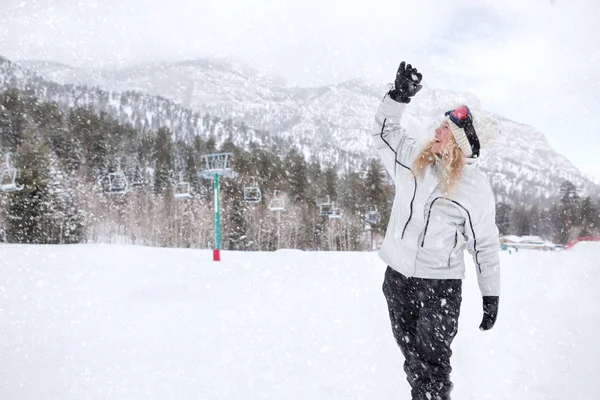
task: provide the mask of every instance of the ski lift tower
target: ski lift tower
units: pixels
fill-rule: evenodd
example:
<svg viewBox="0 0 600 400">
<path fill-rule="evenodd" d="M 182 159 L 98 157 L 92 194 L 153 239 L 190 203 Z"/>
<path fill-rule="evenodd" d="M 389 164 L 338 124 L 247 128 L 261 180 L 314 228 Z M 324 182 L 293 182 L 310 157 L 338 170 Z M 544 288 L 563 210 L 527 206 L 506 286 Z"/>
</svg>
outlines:
<svg viewBox="0 0 600 400">
<path fill-rule="evenodd" d="M 214 197 L 215 229 L 215 240 L 213 252 L 213 261 L 220 261 L 220 213 L 219 190 L 219 177 L 222 176 L 228 178 L 235 178 L 238 174 L 232 170 L 231 163 L 232 153 L 215 153 L 201 156 L 202 160 L 201 169 L 197 175 L 202 178 L 209 179 L 213 179 Z"/>
</svg>

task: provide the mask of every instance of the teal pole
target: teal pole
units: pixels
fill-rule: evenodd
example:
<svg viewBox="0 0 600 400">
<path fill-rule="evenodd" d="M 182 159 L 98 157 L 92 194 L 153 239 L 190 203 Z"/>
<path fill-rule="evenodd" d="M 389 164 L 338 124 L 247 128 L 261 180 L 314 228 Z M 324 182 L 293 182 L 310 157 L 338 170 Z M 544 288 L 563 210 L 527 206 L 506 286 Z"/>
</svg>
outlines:
<svg viewBox="0 0 600 400">
<path fill-rule="evenodd" d="M 220 214 L 219 191 L 219 175 L 215 173 L 214 178 L 214 200 L 215 222 L 215 244 L 213 252 L 213 261 L 220 261 Z"/>
</svg>

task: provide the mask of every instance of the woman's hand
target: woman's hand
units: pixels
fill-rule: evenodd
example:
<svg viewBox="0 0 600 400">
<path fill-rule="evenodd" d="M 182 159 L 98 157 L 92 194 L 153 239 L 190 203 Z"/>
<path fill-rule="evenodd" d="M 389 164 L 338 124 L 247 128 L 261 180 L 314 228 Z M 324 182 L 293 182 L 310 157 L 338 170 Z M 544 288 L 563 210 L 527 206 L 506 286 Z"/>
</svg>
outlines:
<svg viewBox="0 0 600 400">
<path fill-rule="evenodd" d="M 480 330 L 485 331 L 490 330 L 494 325 L 496 321 L 498 313 L 499 303 L 499 296 L 483 296 L 483 313 L 484 311 L 482 322 L 480 326 Z"/>
<path fill-rule="evenodd" d="M 409 64 L 405 66 L 405 62 L 402 61 L 397 72 L 394 89 L 390 90 L 389 94 L 392 99 L 398 102 L 405 103 L 409 103 L 412 97 L 422 89 L 422 85 L 420 85 L 422 78 L 422 74 L 418 72 L 416 68 L 414 68 Z"/>
</svg>

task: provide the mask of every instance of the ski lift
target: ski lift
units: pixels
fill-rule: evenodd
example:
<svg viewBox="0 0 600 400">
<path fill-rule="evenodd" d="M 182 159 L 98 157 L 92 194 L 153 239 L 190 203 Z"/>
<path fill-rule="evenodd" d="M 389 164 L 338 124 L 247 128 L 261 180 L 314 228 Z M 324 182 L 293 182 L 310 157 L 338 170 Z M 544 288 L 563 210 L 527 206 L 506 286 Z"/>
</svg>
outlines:
<svg viewBox="0 0 600 400">
<path fill-rule="evenodd" d="M 329 219 L 339 219 L 342 217 L 341 212 L 342 211 L 338 208 L 340 207 L 335 207 L 333 204 L 332 207 L 330 214 L 328 215 Z"/>
<path fill-rule="evenodd" d="M 144 186 L 144 177 L 143 177 L 141 172 L 137 169 L 136 169 L 133 174 L 133 177 L 131 182 L 131 186 L 134 187 L 140 187 Z"/>
<path fill-rule="evenodd" d="M 191 198 L 192 196 L 190 192 L 190 184 L 189 182 L 183 181 L 183 173 L 180 173 L 179 178 L 179 182 L 175 184 L 174 193 L 174 197 L 177 198 Z"/>
<path fill-rule="evenodd" d="M 333 204 L 330 200 L 330 196 L 327 196 L 327 202 L 320 203 L 319 206 L 319 216 L 329 216 L 332 214 L 333 208 Z"/>
<path fill-rule="evenodd" d="M 121 171 L 120 162 L 120 158 L 116 158 L 117 163 L 117 167 L 116 171 L 108 174 L 108 193 L 111 195 L 122 195 L 126 194 L 129 190 L 129 185 L 126 175 Z"/>
<path fill-rule="evenodd" d="M 379 223 L 381 219 L 381 215 L 378 211 L 376 206 L 374 206 L 374 208 L 366 212 L 364 216 L 365 222 L 371 225 Z"/>
<path fill-rule="evenodd" d="M 285 211 L 285 202 L 283 197 L 278 197 L 278 190 L 274 190 L 274 198 L 270 200 L 269 209 L 271 211 Z"/>
<path fill-rule="evenodd" d="M 0 179 L 0 189 L 5 192 L 11 192 L 23 190 L 24 186 L 23 185 L 19 186 L 16 182 L 17 174 L 17 169 L 10 164 L 10 153 L 7 153 L 6 156 L 5 166 L 2 172 Z"/>
<path fill-rule="evenodd" d="M 252 176 L 252 184 L 249 186 L 245 186 L 243 190 L 243 202 L 252 203 L 256 203 L 262 201 L 262 194 L 259 188 L 256 183 L 256 179 Z"/>
</svg>

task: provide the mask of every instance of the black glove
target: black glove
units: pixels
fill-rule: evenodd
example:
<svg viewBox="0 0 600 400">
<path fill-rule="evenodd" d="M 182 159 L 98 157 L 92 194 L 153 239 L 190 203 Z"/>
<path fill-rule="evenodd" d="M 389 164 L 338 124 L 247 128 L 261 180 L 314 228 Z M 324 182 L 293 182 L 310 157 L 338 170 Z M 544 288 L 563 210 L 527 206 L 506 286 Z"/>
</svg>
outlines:
<svg viewBox="0 0 600 400">
<path fill-rule="evenodd" d="M 409 103 L 414 95 L 422 89 L 422 85 L 420 83 L 422 79 L 422 74 L 418 72 L 416 68 L 413 68 L 409 63 L 405 68 L 405 62 L 402 61 L 397 72 L 394 89 L 390 90 L 389 94 L 392 99 L 398 102 L 405 103 Z"/>
<path fill-rule="evenodd" d="M 499 303 L 499 296 L 483 296 L 483 318 L 479 329 L 483 331 L 490 330 L 494 325 L 496 321 L 498 313 Z"/>
</svg>

